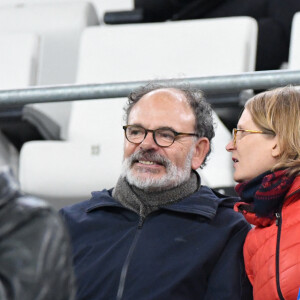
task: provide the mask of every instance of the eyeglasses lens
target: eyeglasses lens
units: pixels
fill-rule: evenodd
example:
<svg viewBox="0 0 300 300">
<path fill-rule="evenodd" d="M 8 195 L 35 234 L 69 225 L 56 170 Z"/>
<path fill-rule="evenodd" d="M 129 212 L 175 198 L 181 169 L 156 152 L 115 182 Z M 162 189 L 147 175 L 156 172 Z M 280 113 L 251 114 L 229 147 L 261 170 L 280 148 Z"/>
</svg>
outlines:
<svg viewBox="0 0 300 300">
<path fill-rule="evenodd" d="M 126 138 L 127 138 L 129 142 L 137 144 L 142 143 L 146 136 L 149 131 L 153 133 L 155 142 L 160 146 L 165 147 L 172 145 L 175 139 L 175 135 L 173 131 L 166 129 L 158 129 L 153 131 L 151 130 L 147 130 L 142 127 L 136 126 L 128 126 L 126 129 Z"/>
<path fill-rule="evenodd" d="M 175 139 L 175 135 L 173 131 L 165 129 L 159 129 L 154 131 L 156 141 L 158 145 L 165 147 L 165 146 L 169 146 L 173 143 Z"/>
<path fill-rule="evenodd" d="M 144 128 L 136 126 L 131 126 L 126 128 L 126 136 L 128 140 L 129 141 L 133 143 L 140 143 L 144 140 L 146 132 Z"/>
</svg>

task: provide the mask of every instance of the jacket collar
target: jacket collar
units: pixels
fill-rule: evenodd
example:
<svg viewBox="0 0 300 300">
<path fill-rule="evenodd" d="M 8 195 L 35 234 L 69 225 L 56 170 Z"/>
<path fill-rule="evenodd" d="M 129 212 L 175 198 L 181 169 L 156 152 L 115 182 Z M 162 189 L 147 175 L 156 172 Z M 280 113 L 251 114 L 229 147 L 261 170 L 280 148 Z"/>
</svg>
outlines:
<svg viewBox="0 0 300 300">
<path fill-rule="evenodd" d="M 265 227 L 269 226 L 275 222 L 275 219 L 273 219 L 262 217 L 258 217 L 252 212 L 248 212 L 240 208 L 244 205 L 248 205 L 249 204 L 243 202 L 239 202 L 235 204 L 234 209 L 236 211 L 238 211 L 242 213 L 247 221 L 251 224 L 261 227 Z M 295 199 L 299 199 L 299 196 L 295 194 L 300 193 L 300 176 L 297 176 L 294 180 L 291 187 L 286 195 L 285 200 L 286 200 L 283 205 L 283 207 L 284 207 L 289 203 L 294 200 L 295 195 Z"/>
<path fill-rule="evenodd" d="M 233 205 L 236 201 L 237 197 L 228 197 L 217 193 L 205 186 L 201 186 L 201 188 L 195 193 L 190 196 L 185 198 L 178 202 L 174 203 L 162 207 L 160 208 L 166 210 L 179 212 L 183 213 L 194 214 L 205 217 L 209 219 L 213 219 L 215 217 L 217 210 L 220 205 L 224 206 L 233 207 Z M 120 208 L 127 209 L 118 202 L 112 197 L 112 190 L 104 190 L 100 192 L 93 192 L 92 197 L 88 202 L 86 208 L 86 212 L 90 213 L 96 210 L 98 210 L 104 207 L 116 207 Z"/>
<path fill-rule="evenodd" d="M 286 198 L 290 197 L 296 193 L 299 193 L 300 191 L 300 176 L 297 176 L 294 180 L 292 185 L 290 189 L 287 194 Z"/>
</svg>

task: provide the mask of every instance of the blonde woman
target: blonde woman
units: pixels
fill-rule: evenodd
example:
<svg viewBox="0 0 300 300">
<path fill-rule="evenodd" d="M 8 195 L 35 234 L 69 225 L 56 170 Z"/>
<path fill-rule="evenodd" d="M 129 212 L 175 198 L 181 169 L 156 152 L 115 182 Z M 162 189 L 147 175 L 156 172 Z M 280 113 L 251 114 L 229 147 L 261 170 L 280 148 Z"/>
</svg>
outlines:
<svg viewBox="0 0 300 300">
<path fill-rule="evenodd" d="M 246 271 L 249 279 L 253 286 L 253 295 L 255 300 L 273 300 L 277 299 L 296 300 L 299 293 L 300 283 L 300 93 L 293 87 L 284 87 L 261 93 L 250 99 L 246 102 L 244 110 L 239 120 L 237 128 L 233 130 L 233 138 L 226 147 L 227 151 L 231 152 L 234 166 L 234 179 L 238 182 L 236 189 L 242 201 L 236 204 L 235 209 L 243 214 L 248 221 L 255 226 L 249 233 L 244 244 L 244 255 Z"/>
</svg>

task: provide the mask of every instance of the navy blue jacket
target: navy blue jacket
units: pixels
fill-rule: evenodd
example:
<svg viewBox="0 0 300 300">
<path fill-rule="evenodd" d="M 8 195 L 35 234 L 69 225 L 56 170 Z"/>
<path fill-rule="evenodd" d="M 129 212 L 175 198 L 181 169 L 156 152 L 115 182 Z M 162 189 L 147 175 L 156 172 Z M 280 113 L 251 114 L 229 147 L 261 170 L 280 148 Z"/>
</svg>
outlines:
<svg viewBox="0 0 300 300">
<path fill-rule="evenodd" d="M 134 212 L 124 207 L 111 197 L 111 191 L 93 192 L 91 200 L 63 208 L 61 212 L 66 222 L 70 232 L 73 245 L 75 270 L 78 286 L 78 300 L 108 300 L 112 299 L 133 300 L 182 300 L 205 299 L 219 300 L 252 299 L 251 287 L 244 272 L 242 248 L 245 237 L 250 227 L 241 215 L 233 211 L 234 199 L 215 194 L 211 189 L 203 186 L 198 192 L 178 202 L 164 207 L 150 214 L 143 220 Z"/>
</svg>

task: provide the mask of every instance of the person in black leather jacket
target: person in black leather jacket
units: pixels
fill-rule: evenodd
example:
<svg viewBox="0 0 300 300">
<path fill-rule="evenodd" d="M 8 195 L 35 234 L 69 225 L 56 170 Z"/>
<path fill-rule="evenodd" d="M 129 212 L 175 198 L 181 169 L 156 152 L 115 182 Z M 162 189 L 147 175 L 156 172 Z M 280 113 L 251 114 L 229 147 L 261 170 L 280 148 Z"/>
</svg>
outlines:
<svg viewBox="0 0 300 300">
<path fill-rule="evenodd" d="M 15 180 L 8 169 L 2 167 L 0 170 L 0 300 L 69 300 L 74 299 L 75 292 L 74 279 L 70 252 L 69 239 L 62 222 L 56 211 L 46 203 L 34 197 L 22 195 Z"/>
</svg>

